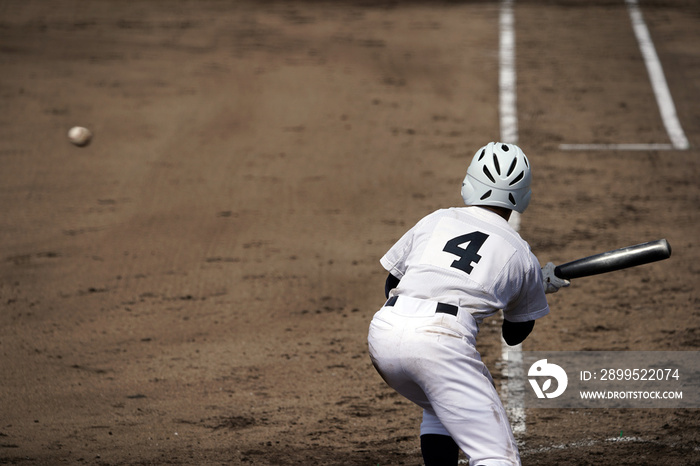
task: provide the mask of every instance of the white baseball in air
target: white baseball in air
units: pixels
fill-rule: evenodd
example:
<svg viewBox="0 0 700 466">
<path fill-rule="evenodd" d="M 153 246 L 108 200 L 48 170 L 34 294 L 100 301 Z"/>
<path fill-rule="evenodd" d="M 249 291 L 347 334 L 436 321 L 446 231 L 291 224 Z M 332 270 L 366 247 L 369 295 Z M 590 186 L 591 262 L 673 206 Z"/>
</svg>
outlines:
<svg viewBox="0 0 700 466">
<path fill-rule="evenodd" d="M 71 143 L 75 145 L 80 147 L 85 146 L 91 141 L 92 137 L 92 132 L 88 129 L 84 127 L 77 126 L 70 129 L 68 133 L 68 137 Z"/>
</svg>

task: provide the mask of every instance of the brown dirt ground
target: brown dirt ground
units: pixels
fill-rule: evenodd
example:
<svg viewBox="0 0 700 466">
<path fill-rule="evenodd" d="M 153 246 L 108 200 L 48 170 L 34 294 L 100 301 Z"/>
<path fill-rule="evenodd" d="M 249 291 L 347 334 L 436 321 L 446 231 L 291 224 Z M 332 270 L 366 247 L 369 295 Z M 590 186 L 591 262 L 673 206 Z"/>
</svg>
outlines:
<svg viewBox="0 0 700 466">
<path fill-rule="evenodd" d="M 327 464 L 332 465 L 421 464 L 417 435 L 420 411 L 394 394 L 373 371 L 365 349 L 368 321 L 383 301 L 382 253 L 415 221 L 437 208 L 460 204 L 459 185 L 472 153 L 485 142 L 498 139 L 498 2 L 240 1 L 6 1 L 0 6 L 0 464 Z M 671 260 L 605 275 L 583 278 L 550 299 L 552 310 L 525 343 L 526 350 L 697 350 L 700 346 L 700 245 L 698 239 L 700 192 L 700 7 L 690 0 L 643 2 L 643 10 L 663 64 L 691 150 L 562 152 L 559 143 L 668 142 L 623 1 L 517 1 L 516 10 L 520 142 L 534 165 L 534 198 L 520 229 L 541 261 L 560 262 L 665 236 L 675 249 Z M 700 414 L 694 409 L 528 410 L 526 431 L 521 437 L 523 464 L 700 464 Z M 481 333 L 479 347 L 498 381 L 499 320 L 491 320 Z M 92 128 L 95 138 L 85 149 L 70 145 L 65 134 L 73 124 Z M 621 430 L 634 441 L 610 442 Z"/>
</svg>

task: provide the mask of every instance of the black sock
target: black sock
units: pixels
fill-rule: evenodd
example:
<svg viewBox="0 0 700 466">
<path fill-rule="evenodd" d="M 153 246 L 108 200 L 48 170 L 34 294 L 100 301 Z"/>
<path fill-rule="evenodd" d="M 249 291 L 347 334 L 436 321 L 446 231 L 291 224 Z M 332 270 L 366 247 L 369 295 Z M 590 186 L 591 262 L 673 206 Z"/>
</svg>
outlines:
<svg viewBox="0 0 700 466">
<path fill-rule="evenodd" d="M 450 436 L 431 434 L 425 434 L 420 437 L 421 441 L 421 449 L 425 466 L 455 466 L 458 464 L 459 452 L 459 447 Z"/>
</svg>

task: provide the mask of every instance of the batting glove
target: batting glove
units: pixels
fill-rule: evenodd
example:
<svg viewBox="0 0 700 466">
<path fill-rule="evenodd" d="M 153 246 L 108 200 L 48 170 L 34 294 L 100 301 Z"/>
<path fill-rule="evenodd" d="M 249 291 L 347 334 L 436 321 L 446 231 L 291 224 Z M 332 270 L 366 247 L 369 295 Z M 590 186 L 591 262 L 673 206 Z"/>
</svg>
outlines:
<svg viewBox="0 0 700 466">
<path fill-rule="evenodd" d="M 544 291 L 546 294 L 553 293 L 557 292 L 561 287 L 568 287 L 571 281 L 557 277 L 554 272 L 555 266 L 552 262 L 548 262 L 542 269 L 542 274 Z"/>
</svg>

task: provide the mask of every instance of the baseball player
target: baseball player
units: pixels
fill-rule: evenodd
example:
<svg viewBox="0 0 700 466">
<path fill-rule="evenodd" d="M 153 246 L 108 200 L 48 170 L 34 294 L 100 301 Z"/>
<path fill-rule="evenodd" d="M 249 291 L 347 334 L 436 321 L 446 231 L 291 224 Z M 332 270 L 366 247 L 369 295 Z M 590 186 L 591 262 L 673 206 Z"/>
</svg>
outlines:
<svg viewBox="0 0 700 466">
<path fill-rule="evenodd" d="M 502 334 L 508 345 L 520 344 L 532 331 L 535 321 L 549 313 L 545 293 L 555 292 L 570 283 L 555 276 L 552 262 L 542 268 L 528 245 L 508 223 L 512 211 L 524 212 L 530 200 L 531 166 L 523 151 L 517 145 L 491 142 L 477 151 L 467 171 L 461 192 L 466 207 L 441 209 L 426 216 L 400 238 L 379 261 L 389 273 L 385 287 L 386 303 L 374 316 L 370 325 L 368 339 L 371 361 L 388 385 L 424 409 L 420 430 L 421 450 L 426 466 L 457 465 L 460 448 L 467 456 L 472 466 L 520 465 L 519 453 L 509 423 L 490 374 L 476 349 L 476 336 L 483 319 L 503 310 Z"/>
</svg>

